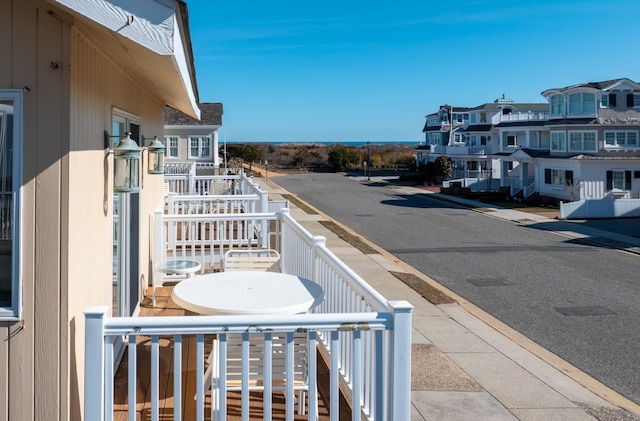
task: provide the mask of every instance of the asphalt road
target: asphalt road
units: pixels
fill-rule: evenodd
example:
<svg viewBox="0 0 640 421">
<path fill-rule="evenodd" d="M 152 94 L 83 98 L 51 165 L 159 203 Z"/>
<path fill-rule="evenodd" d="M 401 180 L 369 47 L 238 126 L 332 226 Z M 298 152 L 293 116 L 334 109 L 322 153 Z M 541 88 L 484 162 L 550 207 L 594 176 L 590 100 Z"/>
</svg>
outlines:
<svg viewBox="0 0 640 421">
<path fill-rule="evenodd" d="M 640 260 L 640 256 L 582 242 L 548 231 L 548 226 L 524 226 L 514 222 L 502 220 L 436 200 L 418 196 L 398 194 L 391 189 L 358 181 L 336 174 L 306 174 L 275 177 L 271 180 L 471 302 L 532 340 L 640 405 Z M 627 231 L 638 232 L 637 221 Z"/>
</svg>

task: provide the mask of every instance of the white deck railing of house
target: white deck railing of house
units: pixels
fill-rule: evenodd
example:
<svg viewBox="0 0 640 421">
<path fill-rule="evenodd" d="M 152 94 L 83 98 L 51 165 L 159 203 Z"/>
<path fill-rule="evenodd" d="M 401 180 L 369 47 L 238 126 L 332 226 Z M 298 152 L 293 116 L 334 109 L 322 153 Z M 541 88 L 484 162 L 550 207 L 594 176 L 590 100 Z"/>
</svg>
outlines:
<svg viewBox="0 0 640 421">
<path fill-rule="evenodd" d="M 261 191 L 260 187 L 249 177 L 242 171 L 237 175 L 196 175 L 195 170 L 195 165 L 192 163 L 173 163 L 173 172 L 168 172 L 166 163 L 164 179 L 169 185 L 169 192 L 179 195 L 227 195 L 250 194 L 259 194 Z M 184 166 L 184 170 L 180 171 Z"/>
<path fill-rule="evenodd" d="M 93 420 L 111 420 L 113 416 L 114 394 L 114 343 L 116 338 L 125 337 L 129 346 L 128 359 L 128 420 L 136 420 L 137 366 L 143 362 L 137 360 L 136 350 L 141 336 L 150 347 L 150 367 L 151 385 L 150 420 L 156 421 L 160 419 L 159 385 L 160 369 L 171 369 L 175 373 L 182 373 L 182 343 L 186 336 L 194 335 L 196 340 L 196 420 L 205 420 L 205 346 L 208 335 L 216 335 L 222 344 L 228 334 L 242 334 L 243 342 L 248 342 L 250 332 L 253 339 L 259 334 L 265 335 L 265 347 L 273 335 L 285 335 L 292 339 L 294 332 L 306 332 L 310 349 L 314 349 L 320 342 L 315 339 L 322 335 L 328 338 L 333 350 L 348 349 L 353 355 L 352 367 L 340 367 L 336 352 L 331 354 L 329 361 L 329 411 L 331 420 L 339 420 L 339 400 L 341 387 L 346 377 L 351 383 L 352 420 L 408 420 L 410 416 L 410 379 L 411 305 L 404 301 L 390 302 L 388 311 L 344 314 L 306 314 L 286 316 L 207 316 L 115 318 L 106 316 L 108 310 L 107 306 L 89 308 L 85 313 L 85 418 Z M 308 419 L 317 420 L 317 361 L 315 352 L 309 352 L 307 375 L 309 379 Z M 184 387 L 181 376 L 175 374 L 173 384 L 173 420 L 182 421 L 182 399 Z M 293 420 L 295 402 L 292 382 L 286 382 L 286 420 Z M 173 360 L 160 362 L 160 339 L 166 340 L 169 335 L 173 341 Z M 243 384 L 241 414 L 243 420 L 249 420 L 248 385 Z M 212 407 L 212 418 L 226 419 L 227 411 L 225 399 L 220 399 L 218 407 Z M 271 373 L 265 369 L 265 394 L 271 394 Z M 219 373 L 225 373 L 224 349 L 220 349 Z M 221 376 L 219 394 L 226 397 L 226 376 Z M 270 399 L 264 399 L 266 419 L 271 419 Z M 371 366 L 363 363 L 363 355 L 370 355 L 376 362 Z M 373 389 L 374 400 L 367 403 L 366 388 Z M 363 338 L 372 335 L 376 347 L 371 348 Z M 287 370 L 286 376 L 292 378 L 292 371 Z M 270 358 L 265 356 L 265 363 L 268 367 Z"/>
<path fill-rule="evenodd" d="M 353 409 L 353 420 L 393 420 L 409 418 L 410 398 L 410 352 L 411 306 L 406 302 L 394 303 L 389 302 L 329 250 L 324 237 L 313 236 L 284 209 L 279 213 L 222 215 L 154 215 L 165 232 L 156 237 L 167 241 L 154 241 L 154 248 L 169 246 L 171 237 L 178 237 L 178 226 L 200 226 L 216 219 L 231 221 L 250 220 L 254 227 L 263 226 L 259 221 L 276 221 L 275 238 L 282 257 L 281 268 L 283 272 L 304 277 L 319 284 L 324 289 L 324 300 L 307 315 L 282 316 L 278 319 L 244 316 L 231 317 L 133 318 L 114 319 L 105 317 L 103 309 L 87 312 L 87 353 L 86 372 L 89 377 L 86 408 L 105 408 L 101 413 L 112 414 L 113 385 L 109 383 L 113 375 L 113 337 L 125 334 L 129 335 L 129 346 L 135 346 L 135 335 L 150 335 L 152 347 L 151 377 L 152 389 L 152 407 L 157 408 L 158 368 L 158 335 L 171 334 L 180 343 L 181 334 L 198 334 L 198 371 L 197 390 L 202 389 L 204 368 L 204 335 L 211 333 L 223 334 L 234 325 L 238 332 L 277 332 L 286 333 L 301 329 L 309 332 L 309 345 L 317 348 L 330 366 L 331 397 L 330 402 L 331 420 L 337 420 L 339 391 L 345 393 Z M 129 387 L 135 392 L 135 352 L 129 351 Z M 231 246 L 252 244 L 248 235 L 237 244 L 230 242 Z M 203 397 L 199 396 L 197 413 L 204 414 Z M 135 413 L 135 397 L 129 397 L 130 414 Z M 200 257 L 211 260 L 206 254 L 214 255 L 216 247 L 211 247 Z M 174 363 L 174 373 L 181 369 L 178 358 Z M 315 360 L 309 374 L 315 380 Z M 174 396 L 178 396 L 181 385 L 174 386 Z M 106 381 L 105 385 L 95 381 L 97 375 Z M 315 400 L 314 389 L 310 386 L 310 398 Z M 188 229 L 180 234 L 187 235 Z"/>
<path fill-rule="evenodd" d="M 530 196 L 536 192 L 536 185 L 535 181 L 528 180 L 525 182 L 529 183 L 523 188 L 523 194 L 525 199 L 530 197 Z"/>
<path fill-rule="evenodd" d="M 267 192 L 260 192 L 260 194 L 226 195 L 210 195 L 206 196 L 198 195 L 179 195 L 169 194 L 167 198 L 167 204 L 166 208 L 168 214 L 211 214 L 234 213 L 260 213 L 269 211 L 268 196 Z"/>
<path fill-rule="evenodd" d="M 279 220 L 276 213 L 240 213 L 218 214 L 165 214 L 163 209 L 158 209 L 152 216 L 153 233 L 151 242 L 152 252 L 152 265 L 164 260 L 178 258 L 196 260 L 201 263 L 201 273 L 218 268 L 227 250 L 236 249 L 271 248 L 271 238 L 269 231 L 269 221 Z"/>
<path fill-rule="evenodd" d="M 544 121 L 548 119 L 548 113 L 542 112 L 516 112 L 518 113 L 502 114 L 496 115 L 497 118 L 493 118 L 493 124 L 497 124 L 500 122 L 526 121 Z"/>
</svg>

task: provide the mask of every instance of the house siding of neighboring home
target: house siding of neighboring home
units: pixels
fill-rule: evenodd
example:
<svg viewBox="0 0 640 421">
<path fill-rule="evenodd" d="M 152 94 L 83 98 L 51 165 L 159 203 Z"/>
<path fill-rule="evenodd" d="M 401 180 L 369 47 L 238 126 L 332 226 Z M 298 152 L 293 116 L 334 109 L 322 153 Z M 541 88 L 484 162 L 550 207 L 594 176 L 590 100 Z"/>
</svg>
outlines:
<svg viewBox="0 0 640 421">
<path fill-rule="evenodd" d="M 138 116 L 141 122 L 141 135 L 162 137 L 164 104 L 126 75 L 121 67 L 99 51 L 81 27 L 75 26 L 72 18 L 46 2 L 14 0 L 0 2 L 0 89 L 24 89 L 22 218 L 21 247 L 22 287 L 22 316 L 20 322 L 0 321 L 0 419 L 19 420 L 82 420 L 84 380 L 84 310 L 91 305 L 111 305 L 112 211 L 113 155 L 106 155 L 103 132 L 111 130 L 113 107 Z M 149 258 L 149 215 L 162 199 L 162 176 L 144 174 L 144 183 L 140 199 L 140 278 L 134 281 L 145 283 L 150 279 Z"/>
<path fill-rule="evenodd" d="M 596 101 L 596 106 L 592 113 L 581 115 L 571 115 L 566 106 L 564 114 L 551 116 L 546 124 L 550 132 L 563 132 L 566 138 L 567 146 L 564 151 L 551 151 L 552 157 L 567 157 L 567 165 L 571 165 L 575 168 L 574 177 L 575 183 L 579 184 L 578 193 L 573 199 L 604 198 L 622 197 L 629 198 L 637 198 L 640 194 L 640 180 L 633 177 L 629 180 L 628 173 L 635 174 L 640 168 L 640 109 L 628 103 L 628 97 L 640 92 L 637 84 L 627 79 L 619 79 L 610 81 L 585 83 L 558 89 L 552 89 L 542 93 L 551 101 L 554 95 L 562 95 L 567 103 L 570 94 L 583 92 L 594 93 Z M 573 151 L 569 146 L 571 132 L 594 132 L 597 140 L 596 151 Z M 636 145 L 629 147 L 614 147 L 606 145 L 605 136 L 607 132 L 634 132 L 636 137 Z M 607 174 L 613 171 L 626 176 L 624 189 L 612 189 L 607 182 Z M 548 192 L 550 186 L 539 183 L 541 194 L 563 199 L 570 199 L 568 188 L 563 195 L 557 187 Z M 547 169 L 562 169 L 564 166 L 551 159 L 540 162 L 540 174 Z M 602 95 L 607 97 L 607 104 L 601 104 Z"/>
<path fill-rule="evenodd" d="M 199 103 L 201 111 L 201 119 L 197 120 L 190 117 L 171 107 L 166 106 L 164 115 L 165 127 L 165 139 L 167 148 L 169 148 L 168 139 L 172 137 L 178 139 L 178 156 L 171 156 L 168 152 L 166 155 L 166 161 L 178 161 L 182 162 L 187 161 L 212 162 L 217 166 L 219 165 L 218 152 L 218 137 L 217 130 L 222 126 L 223 104 L 219 103 Z M 210 138 L 210 156 L 206 158 L 195 158 L 190 155 L 190 145 L 189 140 L 191 136 L 202 136 Z"/>
</svg>

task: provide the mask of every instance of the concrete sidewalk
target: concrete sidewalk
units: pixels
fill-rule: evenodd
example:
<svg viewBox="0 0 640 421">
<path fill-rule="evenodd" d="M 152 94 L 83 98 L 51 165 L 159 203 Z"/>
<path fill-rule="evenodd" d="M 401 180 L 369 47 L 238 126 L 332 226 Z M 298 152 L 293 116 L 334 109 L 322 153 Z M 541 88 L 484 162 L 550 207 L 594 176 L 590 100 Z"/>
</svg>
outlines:
<svg viewBox="0 0 640 421">
<path fill-rule="evenodd" d="M 534 343 L 499 321 L 375 245 L 368 243 L 377 253 L 365 254 L 340 238 L 320 222 L 333 220 L 321 213 L 308 213 L 292 204 L 290 213 L 312 234 L 326 236 L 328 248 L 389 300 L 405 299 L 415 306 L 413 314 L 414 334 L 412 340 L 412 421 L 428 420 L 640 420 L 640 407 Z M 558 225 L 564 235 L 608 239 L 632 247 L 639 247 L 640 243 L 636 239 L 576 225 Z M 408 274 L 454 299 L 453 303 L 433 304 L 398 278 L 398 274 Z M 487 210 L 485 205 L 461 203 L 466 206 L 476 205 L 489 215 L 523 223 L 539 223 L 564 222 L 515 211 L 496 208 Z M 279 199 L 281 194 L 289 193 L 272 182 L 258 179 L 258 183 L 269 193 L 270 199 Z M 407 187 L 393 187 L 403 194 L 427 193 L 423 190 Z"/>
</svg>

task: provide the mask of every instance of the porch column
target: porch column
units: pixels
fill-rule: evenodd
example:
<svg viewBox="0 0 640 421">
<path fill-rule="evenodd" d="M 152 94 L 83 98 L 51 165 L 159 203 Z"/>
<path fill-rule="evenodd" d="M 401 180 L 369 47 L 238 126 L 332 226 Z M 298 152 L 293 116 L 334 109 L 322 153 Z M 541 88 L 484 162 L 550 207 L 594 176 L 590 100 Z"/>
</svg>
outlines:
<svg viewBox="0 0 640 421">
<path fill-rule="evenodd" d="M 219 174 L 218 170 L 220 165 L 219 152 L 219 150 L 218 129 L 216 129 L 213 133 L 213 158 L 214 170 L 214 174 L 218 175 Z"/>
</svg>

